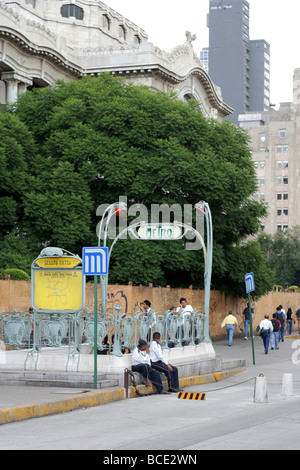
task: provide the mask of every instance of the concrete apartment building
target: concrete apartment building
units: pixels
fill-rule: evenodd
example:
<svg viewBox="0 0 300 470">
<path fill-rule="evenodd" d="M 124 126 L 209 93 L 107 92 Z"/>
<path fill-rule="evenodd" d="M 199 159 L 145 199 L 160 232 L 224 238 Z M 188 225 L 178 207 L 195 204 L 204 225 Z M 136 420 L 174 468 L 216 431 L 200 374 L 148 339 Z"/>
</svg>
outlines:
<svg viewBox="0 0 300 470">
<path fill-rule="evenodd" d="M 210 0 L 208 19 L 209 35 L 209 48 L 202 49 L 201 58 L 208 57 L 208 72 L 214 82 L 221 87 L 224 100 L 236 111 L 228 118 L 238 125 L 238 115 L 258 109 L 264 111 L 269 110 L 270 102 L 270 46 L 265 40 L 250 40 L 249 22 L 250 16 L 250 6 L 246 0 Z"/>
<path fill-rule="evenodd" d="M 259 112 L 240 115 L 239 120 L 241 126 L 246 128 L 250 135 L 253 152 L 253 158 L 257 172 L 257 191 L 254 196 L 256 200 L 264 200 L 268 203 L 269 211 L 268 217 L 261 221 L 263 230 L 270 235 L 282 230 L 286 230 L 300 224 L 300 200 L 299 196 L 300 186 L 300 69 L 296 69 L 294 73 L 293 102 L 287 103 L 281 103 L 278 111 L 274 110 L 267 112 Z"/>
</svg>

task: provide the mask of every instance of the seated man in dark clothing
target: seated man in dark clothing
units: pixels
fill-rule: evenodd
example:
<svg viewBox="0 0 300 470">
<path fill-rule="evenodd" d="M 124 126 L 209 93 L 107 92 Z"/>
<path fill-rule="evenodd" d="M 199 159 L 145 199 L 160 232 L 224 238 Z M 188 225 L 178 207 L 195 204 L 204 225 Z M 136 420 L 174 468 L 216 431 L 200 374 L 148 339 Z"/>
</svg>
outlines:
<svg viewBox="0 0 300 470">
<path fill-rule="evenodd" d="M 148 380 L 150 380 L 153 384 L 159 394 L 169 394 L 169 392 L 165 391 L 163 387 L 161 379 L 159 373 L 155 369 L 151 367 L 151 364 L 149 354 L 148 346 L 145 340 L 140 340 L 132 355 L 132 371 L 141 373 L 145 379 L 144 384 L 147 385 L 149 384 Z"/>
<path fill-rule="evenodd" d="M 160 340 L 160 333 L 156 332 L 153 335 L 153 340 L 150 346 L 150 354 L 151 364 L 153 368 L 160 372 L 164 373 L 167 378 L 170 392 L 174 392 L 183 391 L 179 387 L 178 368 L 168 363 L 168 362 L 164 357 L 162 353 L 161 347 L 159 342 Z"/>
</svg>

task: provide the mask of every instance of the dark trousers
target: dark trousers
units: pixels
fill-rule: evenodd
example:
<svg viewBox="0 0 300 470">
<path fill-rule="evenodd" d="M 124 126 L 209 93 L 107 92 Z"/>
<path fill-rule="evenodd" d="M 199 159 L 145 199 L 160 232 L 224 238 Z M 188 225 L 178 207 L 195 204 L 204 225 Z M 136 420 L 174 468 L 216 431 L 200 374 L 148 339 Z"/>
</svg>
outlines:
<svg viewBox="0 0 300 470">
<path fill-rule="evenodd" d="M 171 371 L 168 370 L 168 366 L 161 361 L 157 362 L 152 362 L 152 368 L 158 370 L 156 371 L 164 373 L 167 378 L 169 387 L 175 389 L 179 388 L 179 384 L 178 371 L 177 367 L 173 366 L 172 367 L 173 370 Z"/>
<path fill-rule="evenodd" d="M 161 379 L 159 373 L 153 368 L 149 365 L 147 364 L 140 364 L 136 365 L 132 365 L 132 371 L 141 373 L 145 379 L 149 379 L 153 384 L 159 394 L 163 389 L 163 387 Z"/>
</svg>

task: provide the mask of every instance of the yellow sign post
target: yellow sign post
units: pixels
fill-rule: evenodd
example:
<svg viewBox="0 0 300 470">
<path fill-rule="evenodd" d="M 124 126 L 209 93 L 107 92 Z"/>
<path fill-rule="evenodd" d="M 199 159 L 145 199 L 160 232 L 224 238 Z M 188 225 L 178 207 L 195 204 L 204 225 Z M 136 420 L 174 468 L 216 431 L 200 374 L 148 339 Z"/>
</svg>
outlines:
<svg viewBox="0 0 300 470">
<path fill-rule="evenodd" d="M 34 261 L 32 269 L 32 304 L 35 310 L 39 312 L 48 312 L 75 313 L 81 310 L 84 306 L 84 277 L 82 273 L 81 259 L 75 255 L 70 256 L 69 255 L 58 257 L 39 257 Z"/>
</svg>

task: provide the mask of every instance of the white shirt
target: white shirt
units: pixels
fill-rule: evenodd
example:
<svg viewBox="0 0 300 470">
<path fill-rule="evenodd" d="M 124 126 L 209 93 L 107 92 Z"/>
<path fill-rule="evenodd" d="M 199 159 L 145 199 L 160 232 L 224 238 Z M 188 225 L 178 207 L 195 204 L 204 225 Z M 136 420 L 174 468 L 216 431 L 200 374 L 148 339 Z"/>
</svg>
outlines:
<svg viewBox="0 0 300 470">
<path fill-rule="evenodd" d="M 146 351 L 144 351 L 140 350 L 137 346 L 133 351 L 132 356 L 132 365 L 145 364 L 151 365 L 149 353 L 148 355 Z"/>
<path fill-rule="evenodd" d="M 272 333 L 273 331 L 273 326 L 271 321 L 267 319 L 265 319 L 261 321 L 260 325 L 260 329 L 263 330 L 268 330 L 270 329 Z"/>
<path fill-rule="evenodd" d="M 178 323 L 177 321 L 178 326 L 182 326 L 185 318 L 189 318 L 190 317 L 193 310 L 193 307 L 190 305 L 186 305 L 185 309 L 180 306 L 176 309 L 176 312 L 181 313 L 182 313 L 182 318 L 180 321 L 178 318 Z"/>
<path fill-rule="evenodd" d="M 168 365 L 168 361 L 164 358 L 160 344 L 156 341 L 155 340 L 151 342 L 150 347 L 150 360 L 153 362 L 157 362 L 161 361 L 165 364 Z"/>
</svg>

